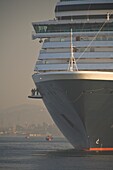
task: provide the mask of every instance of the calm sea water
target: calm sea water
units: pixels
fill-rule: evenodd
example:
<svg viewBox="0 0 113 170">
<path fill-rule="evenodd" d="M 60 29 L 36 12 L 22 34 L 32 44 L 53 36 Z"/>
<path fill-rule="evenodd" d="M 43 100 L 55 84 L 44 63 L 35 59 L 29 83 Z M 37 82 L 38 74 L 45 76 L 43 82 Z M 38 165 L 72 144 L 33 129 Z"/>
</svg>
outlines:
<svg viewBox="0 0 113 170">
<path fill-rule="evenodd" d="M 108 155 L 102 154 L 100 155 L 99 153 L 91 154 L 85 154 L 79 153 L 73 150 L 71 145 L 63 138 L 54 138 L 53 141 L 49 142 L 44 139 L 46 138 L 32 138 L 26 139 L 23 137 L 0 137 L 0 170 L 113 170 L 113 155 L 111 154 L 106 154 Z"/>
</svg>

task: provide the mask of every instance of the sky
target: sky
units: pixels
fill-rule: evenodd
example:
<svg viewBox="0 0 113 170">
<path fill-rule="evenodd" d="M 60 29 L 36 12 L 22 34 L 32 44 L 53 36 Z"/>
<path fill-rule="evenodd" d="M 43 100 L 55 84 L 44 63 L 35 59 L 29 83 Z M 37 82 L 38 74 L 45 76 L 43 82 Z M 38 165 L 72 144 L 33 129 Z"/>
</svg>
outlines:
<svg viewBox="0 0 113 170">
<path fill-rule="evenodd" d="M 39 40 L 32 40 L 32 33 L 33 29 L 32 26 L 32 22 L 38 21 L 42 21 L 52 19 L 54 18 L 54 10 L 56 3 L 60 0 L 0 0 L 0 109 L 5 109 L 16 106 L 24 104 L 35 104 L 39 101 L 30 100 L 27 96 L 31 93 L 31 89 L 35 87 L 34 83 L 32 79 L 32 75 L 34 72 L 34 67 L 41 47 L 38 41 Z"/>
</svg>

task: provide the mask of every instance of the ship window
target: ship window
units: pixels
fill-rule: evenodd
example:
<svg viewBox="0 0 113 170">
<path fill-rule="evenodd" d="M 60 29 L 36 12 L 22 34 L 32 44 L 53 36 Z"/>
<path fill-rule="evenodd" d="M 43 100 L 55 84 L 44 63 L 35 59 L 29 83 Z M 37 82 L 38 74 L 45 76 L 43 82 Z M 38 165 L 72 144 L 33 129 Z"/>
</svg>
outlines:
<svg viewBox="0 0 113 170">
<path fill-rule="evenodd" d="M 76 39 L 76 41 L 80 41 L 80 36 L 77 36 Z"/>
<path fill-rule="evenodd" d="M 95 51 L 94 47 L 91 47 L 90 50 L 90 52 L 94 52 Z"/>
<path fill-rule="evenodd" d="M 106 36 L 103 36 L 102 39 L 103 41 L 106 40 Z"/>
<path fill-rule="evenodd" d="M 81 24 L 59 24 L 55 25 L 57 24 L 49 25 L 33 25 L 36 33 L 43 33 L 58 32 L 70 32 L 71 28 L 73 31 L 74 32 L 92 31 L 99 31 L 103 24 L 101 23 L 89 23 L 84 25 L 84 23 L 79 23 Z M 109 23 L 106 23 L 102 29 L 101 31 L 113 31 L 113 22 Z"/>
<path fill-rule="evenodd" d="M 85 47 L 81 47 L 80 49 L 79 47 L 79 52 L 84 52 L 84 51 L 88 52 L 89 51 L 87 47 L 87 51 Z"/>
<path fill-rule="evenodd" d="M 61 42 L 64 42 L 66 40 L 63 38 L 61 38 Z"/>
</svg>

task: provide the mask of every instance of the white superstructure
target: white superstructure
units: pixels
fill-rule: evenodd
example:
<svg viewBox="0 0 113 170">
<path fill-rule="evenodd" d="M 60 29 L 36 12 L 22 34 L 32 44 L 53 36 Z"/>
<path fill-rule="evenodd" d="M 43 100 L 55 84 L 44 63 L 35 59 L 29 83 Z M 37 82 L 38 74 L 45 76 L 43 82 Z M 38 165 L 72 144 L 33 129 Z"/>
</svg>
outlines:
<svg viewBox="0 0 113 170">
<path fill-rule="evenodd" d="M 56 19 L 44 22 L 33 23 L 34 28 L 36 32 L 33 36 L 33 38 L 40 38 L 40 42 L 44 42 L 38 58 L 38 61 L 36 62 L 35 71 L 41 72 L 52 71 L 64 71 L 68 70 L 68 66 L 70 57 L 70 33 L 72 28 L 73 35 L 72 36 L 74 57 L 75 57 L 78 68 L 78 70 L 92 70 L 107 71 L 105 70 L 113 71 L 113 9 L 112 4 L 113 6 L 112 0 L 106 1 L 101 0 L 99 1 L 91 1 L 93 0 L 85 1 L 83 0 L 79 1 L 62 1 L 57 4 L 55 11 L 55 18 Z M 99 6 L 99 5 L 104 3 L 103 8 L 100 5 L 100 10 L 93 9 L 93 5 Z M 107 10 L 105 4 L 109 4 L 110 2 L 111 8 Z M 76 5 L 82 8 L 86 8 L 83 10 L 76 10 Z M 86 7 L 80 5 L 86 5 Z M 75 11 L 73 10 L 75 5 Z M 70 4 L 70 9 L 68 8 Z"/>
</svg>

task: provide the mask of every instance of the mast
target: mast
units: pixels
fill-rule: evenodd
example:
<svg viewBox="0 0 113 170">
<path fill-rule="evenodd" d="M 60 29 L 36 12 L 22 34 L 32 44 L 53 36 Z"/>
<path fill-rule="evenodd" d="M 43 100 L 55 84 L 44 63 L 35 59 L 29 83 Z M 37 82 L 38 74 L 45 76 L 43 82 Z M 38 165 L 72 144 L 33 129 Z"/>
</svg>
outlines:
<svg viewBox="0 0 113 170">
<path fill-rule="evenodd" d="M 70 56 L 68 70 L 70 71 L 74 71 L 74 70 L 78 71 L 78 70 L 75 58 L 74 59 L 73 46 L 73 40 L 72 39 L 73 35 L 72 30 L 71 28 L 70 41 L 71 39 L 70 44 L 70 51 L 71 49 L 70 53 L 71 51 Z"/>
</svg>

